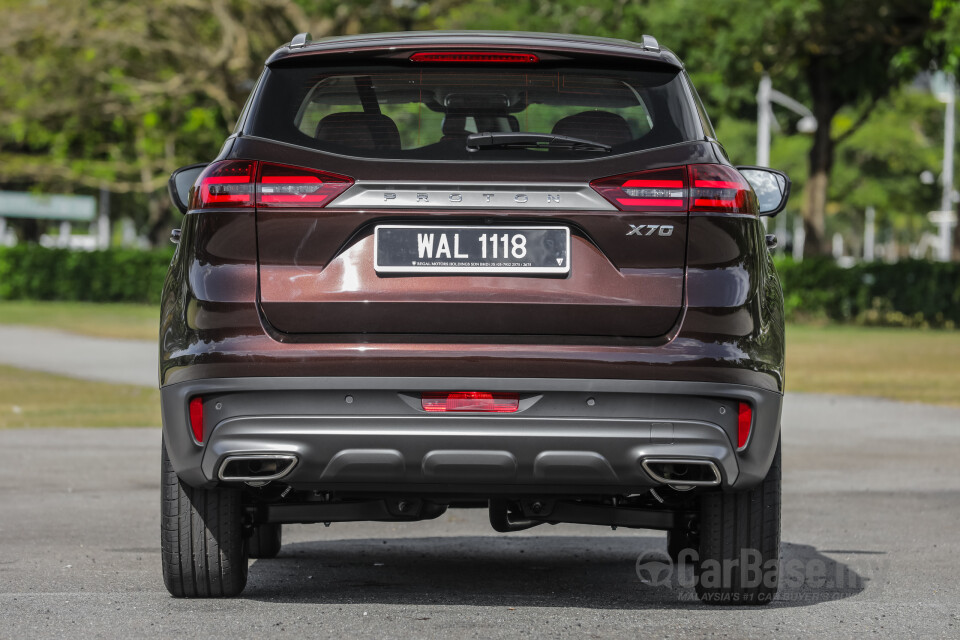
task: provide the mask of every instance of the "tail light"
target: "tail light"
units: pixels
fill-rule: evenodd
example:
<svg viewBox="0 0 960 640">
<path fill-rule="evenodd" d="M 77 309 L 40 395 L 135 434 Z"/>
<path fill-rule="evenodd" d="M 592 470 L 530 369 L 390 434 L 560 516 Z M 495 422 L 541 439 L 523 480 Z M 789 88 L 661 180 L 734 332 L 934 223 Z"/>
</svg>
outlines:
<svg viewBox="0 0 960 640">
<path fill-rule="evenodd" d="M 229 160 L 211 164 L 199 177 L 191 199 L 190 209 L 266 207 L 323 207 L 351 186 L 354 182 L 351 178 L 326 172 L 271 163 L 243 160 Z"/>
<path fill-rule="evenodd" d="M 756 197 L 750 185 L 736 169 L 723 165 L 693 165 L 689 166 L 692 191 L 692 202 L 691 211 L 702 211 L 749 214 L 758 214 L 758 207 Z"/>
<path fill-rule="evenodd" d="M 428 392 L 422 394 L 422 408 L 428 412 L 483 412 L 506 413 L 517 412 L 519 405 L 519 393 L 464 392 Z"/>
<path fill-rule="evenodd" d="M 410 62 L 425 63 L 516 63 L 527 64 L 539 62 L 539 58 L 536 54 L 515 52 L 483 51 L 438 51 L 436 52 L 420 52 L 414 53 L 409 57 Z"/>
<path fill-rule="evenodd" d="M 695 211 L 750 214 L 756 215 L 758 211 L 756 197 L 749 184 L 736 169 L 723 165 L 704 164 L 619 175 L 590 182 L 592 188 L 622 211 L 664 212 L 668 211 L 681 212 Z"/>
<path fill-rule="evenodd" d="M 684 167 L 620 175 L 593 181 L 590 186 L 623 211 L 666 211 L 687 212 L 687 172 Z"/>
<path fill-rule="evenodd" d="M 353 179 L 344 176 L 313 170 L 261 162 L 260 176 L 257 188 L 257 206 L 270 207 L 322 207 L 353 185 Z"/>
<path fill-rule="evenodd" d="M 190 205 L 191 209 L 226 207 L 253 207 L 254 182 L 256 163 L 249 161 L 225 161 L 211 164 L 201 174 L 193 191 Z"/>
<path fill-rule="evenodd" d="M 738 407 L 738 440 L 737 449 L 743 449 L 748 442 L 752 425 L 752 408 L 750 404 L 745 402 L 739 402 Z"/>
</svg>

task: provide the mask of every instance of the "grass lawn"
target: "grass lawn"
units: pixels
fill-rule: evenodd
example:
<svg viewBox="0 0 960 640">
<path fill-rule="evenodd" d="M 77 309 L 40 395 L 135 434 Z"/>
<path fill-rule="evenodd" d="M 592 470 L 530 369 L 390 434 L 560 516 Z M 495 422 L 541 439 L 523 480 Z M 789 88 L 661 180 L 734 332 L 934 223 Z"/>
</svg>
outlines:
<svg viewBox="0 0 960 640">
<path fill-rule="evenodd" d="M 799 391 L 884 397 L 898 400 L 960 406 L 960 332 L 832 326 L 789 325 L 787 329 L 787 389 Z M 0 366 L 0 428 L 30 426 L 155 426 L 160 424 L 158 392 L 154 389 L 75 380 L 69 378 Z M 159 310 L 149 305 L 1 301 L 0 324 L 18 324 L 48 327 L 87 335 L 156 340 Z"/>
<path fill-rule="evenodd" d="M 159 391 L 151 388 L 79 380 L 50 374 L 0 366 L 0 428 L 30 427 L 115 426 L 157 426 L 161 424 L 159 405 Z"/>
<path fill-rule="evenodd" d="M 0 324 L 17 324 L 57 329 L 90 336 L 151 340 L 157 340 L 159 328 L 159 308 L 153 305 L 112 303 L 107 304 L 76 302 L 4 301 L 0 301 Z"/>
<path fill-rule="evenodd" d="M 960 331 L 946 331 L 835 326 L 821 327 L 790 325 L 787 329 L 787 359 L 786 382 L 787 390 L 884 397 L 898 400 L 960 406 Z"/>
</svg>

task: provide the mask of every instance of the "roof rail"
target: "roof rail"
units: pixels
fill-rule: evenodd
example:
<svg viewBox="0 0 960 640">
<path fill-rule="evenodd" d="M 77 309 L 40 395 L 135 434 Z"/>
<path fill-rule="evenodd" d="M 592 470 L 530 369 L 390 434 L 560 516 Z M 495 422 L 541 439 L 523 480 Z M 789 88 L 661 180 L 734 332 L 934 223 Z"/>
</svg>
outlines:
<svg viewBox="0 0 960 640">
<path fill-rule="evenodd" d="M 308 32 L 304 32 L 298 34 L 293 37 L 289 45 L 291 49 L 304 47 L 307 43 L 311 41 L 311 36 Z"/>
<path fill-rule="evenodd" d="M 661 49 L 659 44 L 656 38 L 652 36 L 644 34 L 642 37 L 642 42 L 641 42 L 643 49 L 651 51 L 659 52 Z"/>
</svg>

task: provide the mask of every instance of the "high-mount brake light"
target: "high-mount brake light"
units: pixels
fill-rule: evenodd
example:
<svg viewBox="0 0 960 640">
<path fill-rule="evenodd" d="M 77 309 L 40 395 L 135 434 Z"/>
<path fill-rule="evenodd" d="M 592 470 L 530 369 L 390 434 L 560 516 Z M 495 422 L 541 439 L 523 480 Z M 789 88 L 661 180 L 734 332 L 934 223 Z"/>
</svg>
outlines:
<svg viewBox="0 0 960 640">
<path fill-rule="evenodd" d="M 229 160 L 211 164 L 199 177 L 191 199 L 190 209 L 265 207 L 263 208 L 323 207 L 351 186 L 354 181 L 349 177 L 316 170 L 263 162 L 244 160 Z"/>
<path fill-rule="evenodd" d="M 591 182 L 590 186 L 622 211 L 667 211 L 686 212 L 687 200 L 687 172 L 684 166 L 666 169 L 649 171 L 610 177 Z"/>
<path fill-rule="evenodd" d="M 539 58 L 536 54 L 516 52 L 482 51 L 437 51 L 435 52 L 420 52 L 414 53 L 409 57 L 410 62 L 424 63 L 512 63 L 529 64 L 539 62 Z"/>
<path fill-rule="evenodd" d="M 423 409 L 428 412 L 478 412 L 511 413 L 518 411 L 519 405 L 519 394 L 515 393 L 485 392 L 423 392 L 421 398 L 421 404 Z"/>
<path fill-rule="evenodd" d="M 723 165 L 705 164 L 703 165 L 690 165 L 691 203 L 690 210 L 729 213 L 758 214 L 758 206 L 755 194 L 749 184 L 736 169 Z"/>
</svg>

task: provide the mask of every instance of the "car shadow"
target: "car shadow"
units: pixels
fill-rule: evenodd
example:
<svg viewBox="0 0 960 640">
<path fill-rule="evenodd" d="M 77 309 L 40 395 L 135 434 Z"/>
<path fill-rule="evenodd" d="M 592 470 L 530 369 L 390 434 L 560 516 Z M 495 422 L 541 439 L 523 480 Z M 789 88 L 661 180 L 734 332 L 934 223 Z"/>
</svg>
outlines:
<svg viewBox="0 0 960 640">
<path fill-rule="evenodd" d="M 633 609 L 700 606 L 692 586 L 693 574 L 690 568 L 669 567 L 667 579 L 650 580 L 640 564 L 652 558 L 666 559 L 664 537 L 514 536 L 493 536 L 351 539 L 286 544 L 277 558 L 252 562 L 244 598 L 256 600 L 334 604 L 466 605 L 504 607 L 573 607 L 603 609 Z M 879 552 L 835 551 L 845 562 L 825 555 L 810 545 L 784 543 L 782 550 L 781 589 L 771 606 L 805 606 L 854 596 L 863 592 L 874 577 L 882 573 L 885 553 Z"/>
</svg>

